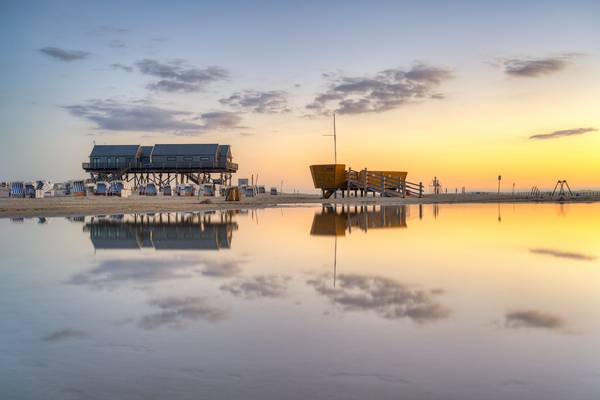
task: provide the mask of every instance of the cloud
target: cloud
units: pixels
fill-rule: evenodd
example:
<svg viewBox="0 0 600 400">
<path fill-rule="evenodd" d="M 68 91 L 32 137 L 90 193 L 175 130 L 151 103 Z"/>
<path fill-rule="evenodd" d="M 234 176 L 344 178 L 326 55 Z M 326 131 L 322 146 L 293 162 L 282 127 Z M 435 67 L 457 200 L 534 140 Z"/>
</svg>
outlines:
<svg viewBox="0 0 600 400">
<path fill-rule="evenodd" d="M 529 251 L 535 254 L 547 255 L 559 258 L 563 258 L 568 259 L 586 261 L 591 261 L 596 260 L 596 257 L 580 253 L 561 251 L 551 249 L 537 248 L 533 248 Z"/>
<path fill-rule="evenodd" d="M 183 135 L 192 135 L 214 130 L 233 129 L 243 128 L 238 124 L 242 121 L 240 116 L 231 112 L 217 111 L 203 113 L 196 117 L 190 112 L 167 109 L 145 104 L 125 104 L 110 100 L 91 100 L 84 104 L 64 106 L 72 115 L 85 119 L 94 123 L 98 129 L 113 131 L 128 131 L 161 132 Z M 186 116 L 187 120 L 181 118 Z M 202 121 L 200 123 L 191 121 Z"/>
<path fill-rule="evenodd" d="M 554 139 L 564 137 L 575 136 L 597 131 L 599 130 L 595 128 L 590 127 L 586 128 L 578 128 L 562 130 L 553 131 L 548 133 L 536 134 L 529 137 L 530 140 L 543 140 Z"/>
<path fill-rule="evenodd" d="M 133 105 L 123 104 L 110 100 L 92 100 L 85 104 L 66 106 L 65 107 L 72 115 L 86 119 L 96 124 L 99 129 L 115 131 L 139 131 L 162 132 L 182 132 L 197 131 L 203 129 L 202 125 L 184 121 L 177 119 L 182 116 L 191 116 L 190 112 L 165 109 L 153 106 L 143 105 Z"/>
<path fill-rule="evenodd" d="M 77 50 L 71 50 L 63 49 L 56 47 L 46 47 L 39 49 L 39 51 L 51 57 L 65 62 L 69 62 L 77 60 L 85 59 L 91 55 L 91 53 L 85 51 Z"/>
<path fill-rule="evenodd" d="M 161 63 L 155 60 L 149 59 L 144 59 L 136 63 L 138 70 L 143 74 L 157 77 L 161 79 L 147 86 L 150 90 L 170 92 L 196 92 L 202 90 L 207 84 L 218 81 L 227 79 L 229 76 L 229 72 L 221 67 L 211 66 L 202 69 L 187 66 L 186 60 L 177 60 L 166 63 Z"/>
<path fill-rule="evenodd" d="M 506 313 L 505 318 L 505 326 L 508 328 L 512 328 L 516 329 L 521 328 L 532 328 L 554 330 L 563 330 L 565 325 L 564 321 L 558 316 L 551 314 L 533 310 L 520 310 Z"/>
<path fill-rule="evenodd" d="M 229 318 L 229 311 L 216 307 L 210 305 L 205 299 L 197 297 L 168 297 L 166 298 L 155 299 L 148 302 L 151 306 L 159 309 L 161 311 L 144 316 L 139 320 L 137 325 L 142 329 L 151 330 L 167 325 L 182 326 L 183 322 L 190 321 L 205 320 L 211 322 L 219 322 Z"/>
<path fill-rule="evenodd" d="M 112 63 L 114 64 L 110 64 L 110 67 L 114 69 L 119 69 L 128 72 L 132 72 L 133 70 L 134 69 L 130 66 L 125 65 L 118 63 Z"/>
<path fill-rule="evenodd" d="M 260 113 L 272 114 L 281 113 L 287 113 L 291 111 L 287 102 L 287 93 L 283 91 L 279 91 L 275 90 L 271 91 L 258 91 L 246 90 L 241 92 L 235 92 L 230 96 L 219 100 L 220 104 L 228 105 L 239 110 Z"/>
<path fill-rule="evenodd" d="M 211 112 L 203 113 L 196 119 L 203 121 L 203 125 L 201 125 L 201 129 L 207 131 L 212 130 L 235 129 L 244 128 L 238 124 L 243 120 L 238 114 L 232 112 L 220 111 Z"/>
<path fill-rule="evenodd" d="M 381 112 L 397 108 L 408 103 L 429 98 L 440 98 L 444 96 L 434 91 L 443 83 L 452 78 L 452 72 L 448 69 L 421 64 L 417 64 L 407 71 L 397 68 L 381 71 L 372 77 L 354 77 L 326 75 L 327 78 L 332 80 L 328 90 L 317 95 L 312 103 L 306 105 L 307 109 L 318 114 L 326 114 L 332 109 L 341 114 L 356 114 L 372 112 Z"/>
<path fill-rule="evenodd" d="M 87 333 L 83 331 L 69 328 L 67 328 L 62 330 L 56 331 L 49 334 L 43 338 L 44 341 L 53 343 L 76 339 L 84 339 L 88 337 Z"/>
<path fill-rule="evenodd" d="M 285 296 L 287 289 L 287 285 L 290 278 L 285 276 L 268 275 L 270 276 L 258 276 L 222 285 L 220 289 L 228 292 L 237 297 L 248 299 L 253 299 L 266 297 L 275 298 Z"/>
<path fill-rule="evenodd" d="M 325 296 L 334 304 L 341 307 L 342 311 L 358 311 L 373 312 L 383 318 L 390 319 L 397 319 L 408 318 L 417 323 L 424 323 L 445 318 L 450 315 L 450 311 L 435 300 L 435 297 L 439 295 L 439 291 L 427 291 L 410 288 L 394 280 L 382 277 L 372 276 L 348 275 L 338 275 L 336 288 L 331 287 L 326 274 L 306 282 L 315 288 L 318 293 Z"/>
<path fill-rule="evenodd" d="M 573 59 L 580 55 L 573 53 L 565 54 L 543 58 L 526 58 L 520 59 L 516 58 L 510 59 L 501 59 L 500 61 L 504 68 L 504 71 L 507 75 L 519 77 L 537 77 L 552 74 L 563 70 L 572 63 Z"/>
</svg>

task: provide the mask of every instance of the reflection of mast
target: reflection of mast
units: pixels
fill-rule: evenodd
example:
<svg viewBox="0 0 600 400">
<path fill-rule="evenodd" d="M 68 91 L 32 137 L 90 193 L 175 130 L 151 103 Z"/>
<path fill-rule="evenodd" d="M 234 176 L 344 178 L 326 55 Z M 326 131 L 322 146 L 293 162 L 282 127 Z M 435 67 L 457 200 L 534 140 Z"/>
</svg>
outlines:
<svg viewBox="0 0 600 400">
<path fill-rule="evenodd" d="M 333 286 L 336 287 L 336 277 L 337 259 L 337 236 L 335 236 L 334 243 L 334 276 L 333 274 L 334 279 Z"/>
</svg>

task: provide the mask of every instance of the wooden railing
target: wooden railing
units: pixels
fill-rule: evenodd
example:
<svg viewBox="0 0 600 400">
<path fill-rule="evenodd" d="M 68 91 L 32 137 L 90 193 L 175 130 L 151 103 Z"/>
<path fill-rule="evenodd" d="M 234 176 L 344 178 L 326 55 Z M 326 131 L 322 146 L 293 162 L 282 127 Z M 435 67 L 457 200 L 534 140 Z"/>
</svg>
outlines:
<svg viewBox="0 0 600 400">
<path fill-rule="evenodd" d="M 349 169 L 346 173 L 348 190 L 360 190 L 365 194 L 369 192 L 379 193 L 383 196 L 401 196 L 399 197 L 414 196 L 423 197 L 424 191 L 422 182 L 416 183 L 410 182 L 395 176 L 381 172 L 371 172 L 366 169 L 359 171 Z"/>
<path fill-rule="evenodd" d="M 224 168 L 232 170 L 238 170 L 238 164 L 231 162 L 195 161 L 187 161 L 181 162 L 171 161 L 169 162 L 153 162 L 149 163 L 135 162 L 86 162 L 82 163 L 82 168 L 85 170 L 111 170 L 126 169 L 145 170 L 149 171 L 156 170 L 189 169 L 187 170 L 206 169 L 217 169 Z"/>
</svg>

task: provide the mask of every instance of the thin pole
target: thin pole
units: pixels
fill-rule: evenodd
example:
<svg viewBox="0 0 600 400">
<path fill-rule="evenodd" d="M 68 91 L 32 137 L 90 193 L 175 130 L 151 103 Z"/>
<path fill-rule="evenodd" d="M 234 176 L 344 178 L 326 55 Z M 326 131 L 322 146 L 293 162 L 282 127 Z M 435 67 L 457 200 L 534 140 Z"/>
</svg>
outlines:
<svg viewBox="0 0 600 400">
<path fill-rule="evenodd" d="M 336 127 L 335 116 L 335 112 L 333 113 L 333 117 L 334 141 L 334 163 L 337 164 L 337 144 Z"/>
<path fill-rule="evenodd" d="M 500 189 L 501 179 L 501 175 L 498 175 L 498 195 L 500 195 Z"/>
<path fill-rule="evenodd" d="M 333 283 L 334 289 L 336 286 L 336 278 L 337 260 L 337 235 L 336 233 L 334 240 L 335 240 L 334 245 L 334 285 Z"/>
</svg>

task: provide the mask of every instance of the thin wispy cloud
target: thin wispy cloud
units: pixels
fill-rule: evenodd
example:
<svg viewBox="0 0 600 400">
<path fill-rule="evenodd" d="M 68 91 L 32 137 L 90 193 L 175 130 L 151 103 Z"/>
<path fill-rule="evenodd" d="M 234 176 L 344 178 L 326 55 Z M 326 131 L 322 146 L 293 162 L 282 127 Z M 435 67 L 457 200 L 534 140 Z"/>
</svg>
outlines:
<svg viewBox="0 0 600 400">
<path fill-rule="evenodd" d="M 96 31 L 99 33 L 114 34 L 125 34 L 130 32 L 130 30 L 126 28 L 117 26 L 109 25 L 102 25 L 98 27 Z"/>
<path fill-rule="evenodd" d="M 78 339 L 84 339 L 89 336 L 86 332 L 79 330 L 70 328 L 66 328 L 61 330 L 49 333 L 48 335 L 43 338 L 44 341 L 53 343 L 71 340 Z"/>
<path fill-rule="evenodd" d="M 122 49 L 127 48 L 127 47 L 126 43 L 121 40 L 113 40 L 108 43 L 108 45 L 109 47 L 117 49 Z"/>
<path fill-rule="evenodd" d="M 61 61 L 68 62 L 84 59 L 90 56 L 91 54 L 90 52 L 79 50 L 74 50 L 64 49 L 56 47 L 46 47 L 39 49 L 40 52 L 50 57 Z"/>
<path fill-rule="evenodd" d="M 407 70 L 396 68 L 381 71 L 373 76 L 355 77 L 324 74 L 324 77 L 331 80 L 329 87 L 325 92 L 318 94 L 312 102 L 305 107 L 310 111 L 319 114 L 325 114 L 332 110 L 342 114 L 355 114 L 387 111 L 419 100 L 443 98 L 443 94 L 436 91 L 442 83 L 452 78 L 453 74 L 450 69 L 422 64 L 418 64 Z"/>
<path fill-rule="evenodd" d="M 258 91 L 246 90 L 241 92 L 235 92 L 230 96 L 219 100 L 220 104 L 228 105 L 241 111 L 245 111 L 268 114 L 286 113 L 291 111 L 288 105 L 287 97 L 287 93 L 283 91 L 279 91 L 275 90 L 271 91 Z"/>
<path fill-rule="evenodd" d="M 510 76 L 532 78 L 551 74 L 559 72 L 568 67 L 579 54 L 573 53 L 568 53 L 555 56 L 540 58 L 523 58 L 501 59 L 500 61 L 503 66 L 505 74 Z"/>
<path fill-rule="evenodd" d="M 533 248 L 529 250 L 531 253 L 550 256 L 558 258 L 562 258 L 567 259 L 585 261 L 593 261 L 597 259 L 597 257 L 581 253 L 562 251 L 555 250 L 551 249 L 541 248 Z"/>
<path fill-rule="evenodd" d="M 132 72 L 133 71 L 133 67 L 118 63 L 112 63 L 114 64 L 110 64 L 110 66 L 112 69 L 121 70 L 128 72 Z"/>
<path fill-rule="evenodd" d="M 556 139 L 566 137 L 583 135 L 589 133 L 598 131 L 598 129 L 591 127 L 585 128 L 579 128 L 560 130 L 544 133 L 536 134 L 529 137 L 530 140 L 543 140 Z"/>
<path fill-rule="evenodd" d="M 144 59 L 136 63 L 138 70 L 143 74 L 160 78 L 161 79 L 146 86 L 151 90 L 169 92 L 195 92 L 203 90 L 209 84 L 214 82 L 228 79 L 230 73 L 223 68 L 216 66 L 209 66 L 205 68 L 198 68 L 189 66 L 185 60 L 179 60 L 163 63 L 150 59 Z"/>
</svg>

